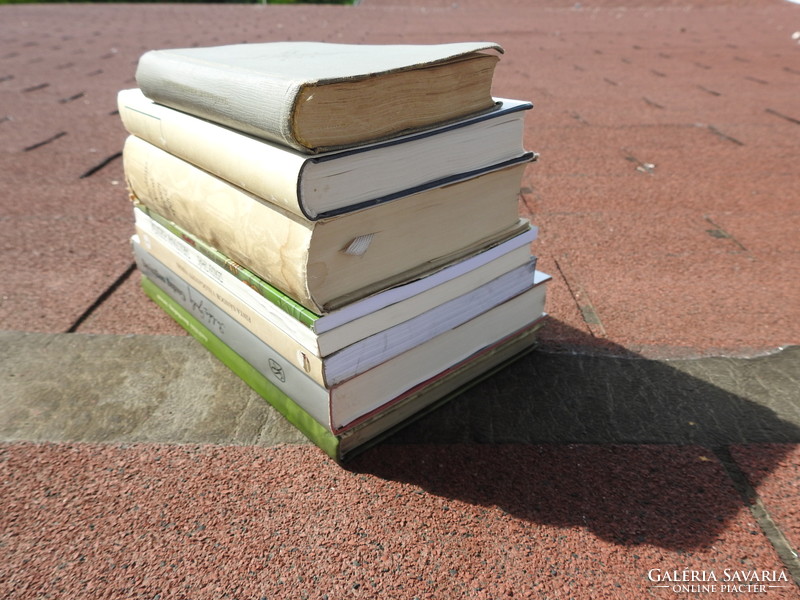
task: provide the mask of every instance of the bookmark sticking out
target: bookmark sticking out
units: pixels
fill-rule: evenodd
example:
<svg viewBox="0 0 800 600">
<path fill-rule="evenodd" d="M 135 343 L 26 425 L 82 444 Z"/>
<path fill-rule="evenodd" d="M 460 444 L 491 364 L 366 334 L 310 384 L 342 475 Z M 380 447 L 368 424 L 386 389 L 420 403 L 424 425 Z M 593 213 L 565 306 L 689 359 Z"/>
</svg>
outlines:
<svg viewBox="0 0 800 600">
<path fill-rule="evenodd" d="M 367 250 L 375 234 L 369 233 L 358 237 L 354 239 L 342 250 L 345 254 L 355 256 L 362 256 Z"/>
</svg>

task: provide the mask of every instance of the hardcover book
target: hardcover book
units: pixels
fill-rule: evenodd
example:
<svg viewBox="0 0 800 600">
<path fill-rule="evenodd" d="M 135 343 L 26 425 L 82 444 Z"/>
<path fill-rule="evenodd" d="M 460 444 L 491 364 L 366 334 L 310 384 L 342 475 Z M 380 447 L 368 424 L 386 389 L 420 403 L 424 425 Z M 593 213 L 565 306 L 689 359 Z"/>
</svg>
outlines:
<svg viewBox="0 0 800 600">
<path fill-rule="evenodd" d="M 278 343 L 256 335 L 260 343 L 268 345 L 279 357 L 279 366 L 287 372 L 285 365 L 292 365 L 295 371 L 312 380 L 318 388 L 319 395 L 306 394 L 298 398 L 305 402 L 304 409 L 333 432 L 340 432 L 353 426 L 372 413 L 385 407 L 414 388 L 469 359 L 473 355 L 530 326 L 544 315 L 546 275 L 540 274 L 538 285 L 454 328 L 436 336 L 408 350 L 373 367 L 336 384 L 324 384 L 308 373 L 303 360 L 299 360 Z M 247 325 L 236 319 L 236 311 L 223 303 L 217 304 L 214 297 L 209 297 L 147 253 L 135 237 L 132 242 L 137 263 L 142 273 L 146 276 L 176 303 L 213 327 L 217 336 L 232 335 L 233 331 L 253 333 Z M 231 327 L 230 322 L 237 323 L 242 327 Z"/>
<path fill-rule="evenodd" d="M 501 47 L 494 43 L 472 42 L 431 45 L 358 45 L 311 42 L 273 42 L 194 48 L 151 50 L 140 57 L 136 73 L 137 84 L 145 95 L 157 102 L 305 152 L 353 146 L 428 127 L 491 109 L 494 105 L 491 84 Z"/>
<path fill-rule="evenodd" d="M 525 164 L 504 167 L 460 182 L 419 192 L 401 199 L 330 218 L 310 221 L 257 197 L 135 136 L 128 136 L 123 153 L 125 173 L 132 199 L 175 223 L 248 268 L 310 310 L 320 314 L 439 269 L 510 238 L 529 228 L 529 223 L 518 216 L 518 195 Z"/>
<path fill-rule="evenodd" d="M 533 228 L 514 238 L 426 277 L 389 289 L 325 315 L 314 314 L 214 249 L 199 242 L 167 221 L 149 216 L 137 207 L 134 211 L 137 234 L 148 252 L 176 272 L 180 272 L 208 290 L 225 289 L 214 292 L 235 299 L 258 313 L 259 317 L 295 340 L 316 356 L 327 356 L 345 348 L 349 349 L 337 357 L 336 363 L 357 348 L 353 346 L 379 345 L 374 356 L 398 353 L 411 341 L 413 335 L 432 335 L 436 331 L 467 319 L 469 314 L 481 311 L 530 287 L 533 283 L 536 260 L 529 252 L 529 242 L 536 236 Z M 422 323 L 421 331 L 413 332 L 412 323 Z"/>
<path fill-rule="evenodd" d="M 253 194 L 300 216 L 313 220 L 357 209 L 472 177 L 498 165 L 529 161 L 533 155 L 523 149 L 523 123 L 525 111 L 533 107 L 529 102 L 497 99 L 497 109 L 428 130 L 349 150 L 311 155 L 237 131 L 154 102 L 146 97 L 137 89 L 128 89 L 118 93 L 118 109 L 127 131 Z"/>
<path fill-rule="evenodd" d="M 285 417 L 293 425 L 330 457 L 339 462 L 345 462 L 362 451 L 456 397 L 472 386 L 498 371 L 534 348 L 536 331 L 540 325 L 540 321 L 518 331 L 470 356 L 459 364 L 416 387 L 381 410 L 368 415 L 352 427 L 339 433 L 334 433 L 299 404 L 291 394 L 283 391 L 275 384 L 281 381 L 282 371 L 271 366 L 268 358 L 266 367 L 257 368 L 259 357 L 247 359 L 236 352 L 199 320 L 178 304 L 147 277 L 143 275 L 142 286 L 146 294 L 180 325 Z"/>
</svg>

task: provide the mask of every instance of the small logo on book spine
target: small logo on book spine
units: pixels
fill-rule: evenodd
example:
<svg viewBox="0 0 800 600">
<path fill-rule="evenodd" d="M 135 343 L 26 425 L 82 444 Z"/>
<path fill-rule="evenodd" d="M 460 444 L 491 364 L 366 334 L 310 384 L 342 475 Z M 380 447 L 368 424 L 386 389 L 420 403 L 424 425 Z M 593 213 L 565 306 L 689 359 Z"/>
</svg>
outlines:
<svg viewBox="0 0 800 600">
<path fill-rule="evenodd" d="M 285 372 L 282 366 L 276 361 L 270 358 L 268 362 L 270 369 L 277 379 L 281 381 L 281 382 L 285 382 Z"/>
</svg>

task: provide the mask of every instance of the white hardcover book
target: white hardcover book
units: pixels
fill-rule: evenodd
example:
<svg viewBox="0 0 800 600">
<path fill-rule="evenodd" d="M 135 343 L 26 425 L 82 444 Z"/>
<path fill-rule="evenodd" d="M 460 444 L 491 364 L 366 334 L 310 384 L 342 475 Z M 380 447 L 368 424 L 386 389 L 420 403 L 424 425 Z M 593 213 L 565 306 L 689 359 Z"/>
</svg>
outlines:
<svg viewBox="0 0 800 600">
<path fill-rule="evenodd" d="M 137 88 L 119 91 L 118 106 L 123 124 L 128 132 L 249 192 L 296 214 L 314 220 L 362 208 L 475 176 L 490 169 L 530 160 L 533 154 L 523 149 L 524 113 L 533 106 L 530 102 L 508 99 L 496 99 L 497 108 L 490 112 L 470 117 L 420 133 L 406 135 L 350 150 L 310 155 L 238 131 L 153 102 Z"/>
</svg>

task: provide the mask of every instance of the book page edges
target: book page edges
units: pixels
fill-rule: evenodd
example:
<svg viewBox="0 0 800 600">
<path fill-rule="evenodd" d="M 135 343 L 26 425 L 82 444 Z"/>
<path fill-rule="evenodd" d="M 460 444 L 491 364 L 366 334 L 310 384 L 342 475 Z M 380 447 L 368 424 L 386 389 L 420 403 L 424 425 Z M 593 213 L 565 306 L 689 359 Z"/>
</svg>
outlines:
<svg viewBox="0 0 800 600">
<path fill-rule="evenodd" d="M 328 81 L 304 84 L 298 92 L 292 108 L 291 132 L 293 138 L 311 154 L 355 147 L 374 141 L 388 140 L 398 135 L 421 131 L 470 116 L 492 111 L 495 105 L 490 91 L 498 57 L 483 53 L 473 53 L 447 61 L 443 61 L 366 76 L 359 76 L 340 81 Z"/>
<path fill-rule="evenodd" d="M 434 376 L 440 371 L 462 362 L 482 348 L 493 344 L 541 317 L 546 299 L 546 287 L 535 286 L 443 334 L 431 338 L 420 344 L 412 351 L 405 352 L 364 372 L 349 384 L 331 385 L 331 423 L 335 431 L 347 425 L 373 409 L 382 406 L 392 399 L 369 394 L 371 387 L 376 381 L 399 392 L 410 389 Z"/>
<path fill-rule="evenodd" d="M 349 293 L 332 299 L 324 304 L 321 313 L 331 312 L 355 301 L 372 295 L 389 288 L 430 275 L 443 269 L 452 263 L 473 256 L 498 243 L 507 240 L 528 229 L 529 221 L 521 219 L 514 227 L 493 236 L 484 239 L 472 246 L 428 261 L 422 264 Z"/>
<path fill-rule="evenodd" d="M 541 326 L 543 318 L 538 323 L 518 336 L 511 339 L 485 357 L 479 357 L 476 365 L 468 365 L 465 371 L 459 370 L 453 374 L 446 375 L 440 380 L 433 382 L 419 393 L 401 400 L 378 411 L 368 419 L 343 432 L 335 434 L 339 440 L 339 462 L 346 462 L 405 428 L 466 393 L 472 388 L 503 370 L 533 351 L 537 347 L 538 341 L 535 335 Z"/>
<path fill-rule="evenodd" d="M 321 334 L 353 320 L 364 314 L 380 310 L 394 304 L 400 303 L 416 295 L 453 280 L 485 265 L 498 257 L 524 245 L 529 245 L 537 238 L 537 227 L 530 226 L 511 238 L 491 244 L 477 252 L 460 260 L 456 260 L 430 273 L 425 273 L 393 286 L 378 291 L 359 300 L 347 304 L 336 311 L 321 315 L 315 330 Z"/>
</svg>

